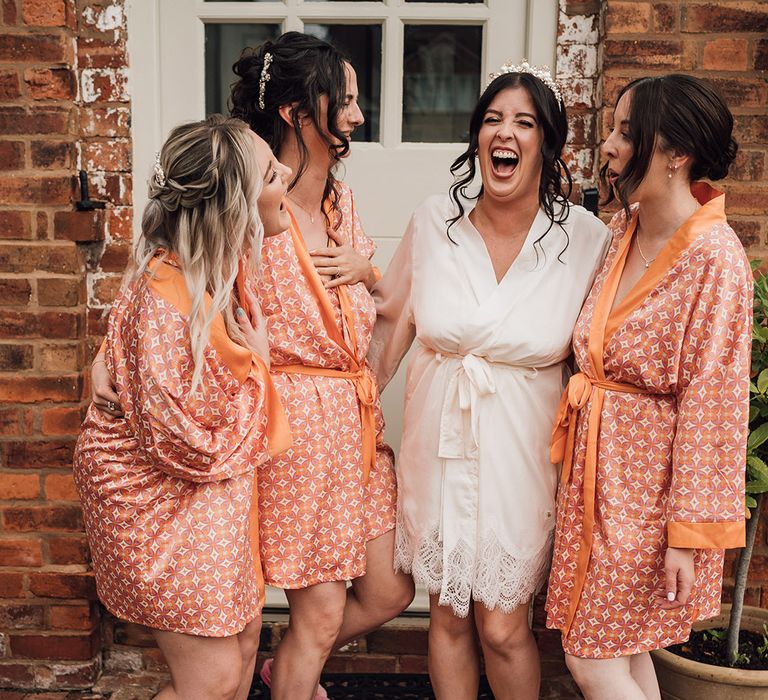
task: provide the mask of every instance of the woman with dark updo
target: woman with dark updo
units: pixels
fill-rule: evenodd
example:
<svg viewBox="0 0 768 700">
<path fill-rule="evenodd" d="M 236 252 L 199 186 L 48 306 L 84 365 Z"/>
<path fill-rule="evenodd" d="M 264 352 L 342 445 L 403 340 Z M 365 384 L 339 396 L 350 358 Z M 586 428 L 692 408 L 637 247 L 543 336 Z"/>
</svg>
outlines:
<svg viewBox="0 0 768 700">
<path fill-rule="evenodd" d="M 573 343 L 578 372 L 569 381 L 553 438 L 553 461 L 563 461 L 558 500 L 554 555 L 547 601 L 547 625 L 562 631 L 567 663 L 587 700 L 657 700 L 660 694 L 649 651 L 688 640 L 692 623 L 719 614 L 724 549 L 744 546 L 744 477 L 748 411 L 753 279 L 743 248 L 724 216 L 724 195 L 699 179 L 718 180 L 725 177 L 737 151 L 732 136 L 733 119 L 724 101 L 706 81 L 683 75 L 636 79 L 621 91 L 613 116 L 613 127 L 602 148 L 604 182 L 623 207 L 610 223 L 614 242 L 576 325 Z"/>
</svg>

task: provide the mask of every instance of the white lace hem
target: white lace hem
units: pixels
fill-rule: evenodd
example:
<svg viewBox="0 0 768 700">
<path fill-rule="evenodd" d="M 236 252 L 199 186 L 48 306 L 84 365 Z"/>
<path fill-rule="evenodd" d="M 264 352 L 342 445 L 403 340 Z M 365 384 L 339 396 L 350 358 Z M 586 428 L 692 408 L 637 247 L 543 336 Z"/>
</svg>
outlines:
<svg viewBox="0 0 768 700">
<path fill-rule="evenodd" d="M 443 566 L 443 544 L 440 540 L 438 526 L 433 527 L 427 535 L 416 542 L 411 542 L 400 520 L 396 531 L 395 568 L 411 574 L 416 582 L 425 587 L 430 594 L 439 594 L 439 605 L 450 605 L 457 617 L 467 617 L 472 600 L 478 601 L 490 610 L 498 609 L 507 614 L 530 599 L 545 583 L 551 558 L 552 536 L 534 556 L 523 559 L 509 554 L 504 548 L 495 533 L 491 531 L 479 542 L 475 554 L 465 540 L 459 540 L 448 554 L 446 572 Z"/>
</svg>

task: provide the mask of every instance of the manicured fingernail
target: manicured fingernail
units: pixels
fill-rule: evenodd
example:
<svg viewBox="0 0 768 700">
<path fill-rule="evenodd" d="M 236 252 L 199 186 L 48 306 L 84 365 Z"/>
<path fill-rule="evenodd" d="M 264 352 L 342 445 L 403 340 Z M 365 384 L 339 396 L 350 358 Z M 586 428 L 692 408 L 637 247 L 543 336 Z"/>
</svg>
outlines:
<svg viewBox="0 0 768 700">
<path fill-rule="evenodd" d="M 245 316 L 245 312 L 243 308 L 242 307 L 238 307 L 236 310 L 236 314 L 239 316 L 243 317 Z"/>
<path fill-rule="evenodd" d="M 670 592 L 667 593 L 667 599 L 669 602 L 673 602 L 675 599 L 676 595 L 675 593 L 670 591 Z"/>
</svg>

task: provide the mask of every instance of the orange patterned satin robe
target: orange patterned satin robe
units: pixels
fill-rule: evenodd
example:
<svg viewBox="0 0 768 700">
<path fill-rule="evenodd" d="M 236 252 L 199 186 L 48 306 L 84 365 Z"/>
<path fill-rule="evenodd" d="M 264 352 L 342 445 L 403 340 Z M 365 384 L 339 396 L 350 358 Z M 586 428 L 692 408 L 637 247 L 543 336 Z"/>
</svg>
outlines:
<svg viewBox="0 0 768 700">
<path fill-rule="evenodd" d="M 566 389 L 553 439 L 553 461 L 563 460 L 553 560 L 547 599 L 547 626 L 562 629 L 564 651 L 580 658 L 608 658 L 636 654 L 687 640 L 693 622 L 719 613 L 724 549 L 744 544 L 744 492 L 753 279 L 743 248 L 724 217 L 724 196 L 699 182 L 692 189 L 702 205 L 673 236 L 632 290 L 613 308 L 617 287 L 634 236 L 637 217 L 618 213 L 610 224 L 615 239 L 574 330 L 574 351 L 579 368 Z M 696 582 L 688 604 L 675 610 L 661 610 L 653 596 L 664 589 L 664 555 L 667 547 L 695 548 Z"/>
<path fill-rule="evenodd" d="M 78 441 L 74 461 L 75 482 L 81 498 L 99 597 L 112 615 L 156 629 L 205 636 L 229 636 L 241 631 L 261 611 L 263 583 L 257 545 L 257 515 L 254 498 L 256 465 L 289 445 L 287 425 L 264 364 L 228 338 L 222 317 L 214 320 L 205 354 L 202 380 L 195 393 L 190 392 L 193 367 L 187 319 L 191 303 L 180 271 L 168 263 L 154 264 L 155 276 L 126 287 L 112 308 L 105 345 L 107 365 L 126 417 L 110 420 L 91 404 Z"/>
<path fill-rule="evenodd" d="M 391 450 L 383 443 L 383 421 L 374 377 L 365 361 L 376 313 L 373 300 L 363 283 L 325 291 L 294 220 L 290 231 L 264 240 L 262 255 L 262 276 L 257 291 L 268 327 L 272 377 L 288 416 L 293 442 L 289 451 L 259 466 L 259 498 L 262 561 L 267 583 L 284 589 L 304 588 L 317 583 L 349 580 L 365 574 L 366 543 L 395 527 L 396 484 Z M 334 215 L 334 228 L 364 256 L 373 256 L 374 244 L 362 231 L 350 188 L 340 183 L 340 215 Z"/>
</svg>

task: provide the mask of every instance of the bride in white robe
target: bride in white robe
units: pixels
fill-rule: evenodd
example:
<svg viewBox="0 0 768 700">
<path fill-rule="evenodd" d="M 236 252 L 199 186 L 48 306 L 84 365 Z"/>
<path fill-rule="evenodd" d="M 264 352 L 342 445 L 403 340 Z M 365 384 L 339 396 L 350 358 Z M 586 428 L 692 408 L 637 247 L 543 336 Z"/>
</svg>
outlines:
<svg viewBox="0 0 768 700">
<path fill-rule="evenodd" d="M 384 278 L 374 288 L 378 314 L 370 360 L 383 389 L 415 338 L 416 346 L 408 367 L 403 433 L 398 462 L 398 526 L 395 563 L 462 617 L 468 614 L 471 599 L 509 613 L 542 585 L 551 551 L 557 472 L 549 460 L 551 432 L 560 398 L 568 377 L 566 364 L 574 324 L 610 241 L 603 223 L 581 207 L 572 206 L 566 224 L 554 227 L 540 209 L 517 257 L 498 284 L 483 240 L 466 214 L 451 228 L 449 240 L 446 221 L 459 213 L 448 195 L 431 196 L 417 209 Z"/>
<path fill-rule="evenodd" d="M 472 697 L 479 668 L 473 639 L 476 632 L 485 653 L 486 667 L 496 698 L 507 697 L 513 687 L 520 697 L 538 697 L 538 666 L 535 646 L 523 607 L 544 582 L 551 554 L 557 470 L 549 460 L 550 437 L 560 398 L 568 376 L 567 365 L 573 327 L 608 247 L 609 235 L 605 224 L 581 207 L 571 206 L 563 224 L 564 198 L 552 199 L 551 217 L 539 203 L 545 131 L 530 83 L 536 79 L 529 75 L 519 79 L 505 75 L 493 82 L 512 80 L 481 99 L 470 129 L 469 157 L 477 157 L 483 178 L 483 194 L 477 203 L 462 199 L 463 213 L 449 229 L 447 221 L 461 214 L 449 195 L 429 197 L 416 211 L 386 273 L 373 289 L 378 315 L 368 357 L 383 390 L 415 339 L 415 346 L 407 372 L 402 442 L 397 463 L 398 505 L 395 564 L 431 593 L 430 670 L 437 697 Z M 512 675 L 509 649 L 498 649 L 498 663 L 489 662 L 494 650 L 483 637 L 489 615 L 515 634 L 528 635 L 526 665 L 537 669 Z M 551 149 L 559 156 L 566 132 L 564 111 L 551 94 L 549 113 L 557 109 L 561 141 Z M 439 625 L 446 630 L 436 654 Z M 468 641 L 453 643 L 459 629 Z M 498 613 L 482 613 L 472 601 Z M 468 670 L 472 655 L 476 658 L 474 675 Z M 463 628 L 455 618 L 470 618 Z"/>
</svg>

